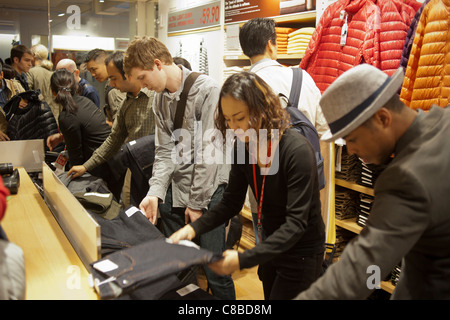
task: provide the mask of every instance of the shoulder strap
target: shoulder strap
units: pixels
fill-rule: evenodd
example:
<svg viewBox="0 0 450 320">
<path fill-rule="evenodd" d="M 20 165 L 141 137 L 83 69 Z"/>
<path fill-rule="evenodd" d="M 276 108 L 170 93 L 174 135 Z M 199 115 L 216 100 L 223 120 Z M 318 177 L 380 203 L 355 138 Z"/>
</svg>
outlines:
<svg viewBox="0 0 450 320">
<path fill-rule="evenodd" d="M 291 68 L 293 72 L 293 77 L 290 94 L 289 99 L 291 106 L 298 108 L 299 99 L 301 91 L 302 81 L 302 70 L 303 69 L 295 67 L 297 68 Z"/>
<path fill-rule="evenodd" d="M 188 95 L 189 92 L 191 87 L 197 78 L 201 73 L 195 72 L 191 72 L 187 78 L 186 79 L 184 85 L 183 90 L 180 96 L 180 100 L 178 101 L 177 106 L 174 122 L 174 131 L 182 127 L 184 112 L 185 114 L 186 103 Z"/>
</svg>

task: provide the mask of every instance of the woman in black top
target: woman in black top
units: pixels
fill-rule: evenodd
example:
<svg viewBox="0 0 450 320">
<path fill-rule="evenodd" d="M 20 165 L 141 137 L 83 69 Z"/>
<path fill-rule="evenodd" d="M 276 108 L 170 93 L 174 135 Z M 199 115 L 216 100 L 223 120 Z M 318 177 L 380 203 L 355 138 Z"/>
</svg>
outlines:
<svg viewBox="0 0 450 320">
<path fill-rule="evenodd" d="M 202 234 L 227 221 L 241 211 L 249 184 L 256 197 L 262 229 L 261 236 L 262 241 L 253 248 L 240 253 L 234 250 L 225 251 L 221 260 L 208 266 L 219 274 L 230 274 L 236 270 L 259 265 L 258 273 L 263 283 L 265 299 L 292 299 L 300 292 L 308 288 L 321 274 L 325 239 L 325 230 L 321 212 L 316 162 L 313 147 L 302 135 L 289 127 L 288 115 L 281 105 L 279 99 L 265 82 L 255 74 L 243 72 L 227 78 L 222 88 L 216 118 L 216 126 L 225 138 L 227 129 L 233 129 L 237 138 L 234 145 L 234 162 L 232 163 L 229 181 L 221 202 L 206 213 L 199 219 L 176 232 L 170 237 L 175 243 L 182 239 L 192 240 L 196 235 Z M 257 150 L 260 140 L 268 145 Z"/>
<path fill-rule="evenodd" d="M 67 148 L 69 160 L 69 167 L 82 164 L 91 157 L 92 153 L 104 142 L 111 132 L 111 128 L 107 125 L 105 116 L 97 106 L 89 99 L 77 94 L 77 83 L 73 74 L 65 69 L 59 69 L 54 72 L 51 77 L 51 89 L 53 93 L 55 101 L 62 106 L 62 110 L 59 115 L 58 121 L 61 134 L 50 136 L 47 140 L 47 146 L 51 148 L 64 140 Z M 103 178 L 107 183 L 113 193 L 117 197 L 120 192 L 121 184 L 117 185 L 114 174 L 114 164 L 118 161 L 114 159 L 96 168 L 91 174 Z"/>
</svg>

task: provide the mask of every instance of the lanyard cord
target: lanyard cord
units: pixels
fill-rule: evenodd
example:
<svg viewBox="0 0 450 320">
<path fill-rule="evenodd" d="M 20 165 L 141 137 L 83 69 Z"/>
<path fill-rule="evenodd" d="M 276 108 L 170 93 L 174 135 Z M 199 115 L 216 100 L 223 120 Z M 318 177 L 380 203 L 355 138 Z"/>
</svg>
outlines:
<svg viewBox="0 0 450 320">
<path fill-rule="evenodd" d="M 257 210 L 257 214 L 258 220 L 257 222 L 258 236 L 260 243 L 262 240 L 261 232 L 262 230 L 261 220 L 262 212 L 262 208 L 264 193 L 266 175 L 264 175 L 261 189 L 261 193 L 260 197 L 258 201 L 258 192 L 256 176 L 256 170 L 255 161 L 253 161 L 253 173 L 254 183 L 255 193 L 255 197 L 258 202 L 258 203 Z M 269 158 L 271 155 L 271 142 L 269 142 L 268 154 L 267 155 Z"/>
</svg>

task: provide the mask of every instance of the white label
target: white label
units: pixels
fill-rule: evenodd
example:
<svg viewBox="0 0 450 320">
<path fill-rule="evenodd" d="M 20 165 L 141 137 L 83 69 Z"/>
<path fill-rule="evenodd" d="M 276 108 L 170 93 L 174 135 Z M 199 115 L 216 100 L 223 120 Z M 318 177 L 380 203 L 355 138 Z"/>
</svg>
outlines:
<svg viewBox="0 0 450 320">
<path fill-rule="evenodd" d="M 190 284 L 178 290 L 177 289 L 177 293 L 181 296 L 184 296 L 200 288 L 194 284 Z"/>
<path fill-rule="evenodd" d="M 115 263 L 108 259 L 105 260 L 101 261 L 94 264 L 93 267 L 98 270 L 105 273 L 116 269 L 119 267 Z"/>
</svg>

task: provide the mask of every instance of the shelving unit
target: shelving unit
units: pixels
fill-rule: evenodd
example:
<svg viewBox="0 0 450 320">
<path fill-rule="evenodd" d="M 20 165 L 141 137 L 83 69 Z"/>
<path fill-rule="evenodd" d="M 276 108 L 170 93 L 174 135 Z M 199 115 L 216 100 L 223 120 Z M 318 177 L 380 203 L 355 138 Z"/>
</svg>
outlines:
<svg viewBox="0 0 450 320">
<path fill-rule="evenodd" d="M 374 197 L 374 190 L 371 188 L 363 186 L 354 182 L 343 180 L 344 179 L 335 178 L 334 181 L 335 186 L 343 187 L 357 192 L 366 194 Z M 342 228 L 352 232 L 358 235 L 364 228 L 356 223 L 356 218 L 350 218 L 342 220 L 335 219 L 335 225 Z M 391 294 L 394 292 L 395 286 L 389 281 L 381 281 L 380 285 L 381 289 Z M 333 154 L 333 163 L 335 159 Z M 333 172 L 334 170 L 334 162 L 333 164 Z"/>
<path fill-rule="evenodd" d="M 287 27 L 298 28 L 310 26 L 315 26 L 316 14 L 316 10 L 306 11 L 294 14 L 272 17 L 276 21 L 278 26 L 283 27 Z M 228 53 L 223 56 L 224 63 L 228 66 L 250 66 L 250 61 L 247 56 L 239 53 L 234 54 Z M 279 54 L 277 60 L 283 64 L 298 65 L 303 57 L 303 54 Z M 244 24 L 241 22 L 240 26 Z M 226 31 L 226 25 L 225 28 Z"/>
</svg>

